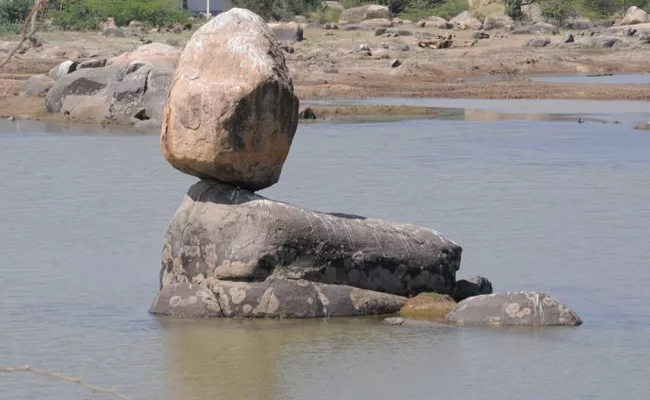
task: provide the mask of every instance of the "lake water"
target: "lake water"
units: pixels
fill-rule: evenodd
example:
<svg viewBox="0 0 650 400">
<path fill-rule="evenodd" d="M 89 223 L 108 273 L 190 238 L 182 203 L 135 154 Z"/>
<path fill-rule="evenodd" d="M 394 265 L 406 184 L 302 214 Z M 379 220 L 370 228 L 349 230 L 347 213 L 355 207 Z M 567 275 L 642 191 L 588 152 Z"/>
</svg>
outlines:
<svg viewBox="0 0 650 400">
<path fill-rule="evenodd" d="M 172 169 L 162 157 L 156 134 L 121 134 L 105 130 L 20 122 L 0 125 L 0 356 L 0 367 L 25 365 L 78 377 L 103 388 L 114 387 L 133 400 L 269 399 L 350 400 L 386 400 L 454 397 L 490 399 L 585 399 L 644 398 L 650 390 L 646 377 L 650 348 L 650 295 L 646 287 L 650 279 L 650 135 L 629 125 L 526 120 L 468 121 L 445 119 L 378 123 L 300 125 L 280 182 L 262 194 L 322 211 L 342 211 L 434 227 L 465 248 L 459 277 L 481 274 L 492 280 L 496 291 L 542 290 L 573 307 L 585 322 L 578 328 L 417 330 L 384 326 L 374 318 L 292 321 L 198 320 L 158 319 L 146 313 L 157 291 L 163 233 L 186 190 L 195 180 Z M 73 385 L 28 374 L 0 374 L 0 399 L 110 399 Z M 622 120 L 637 118 L 630 107 L 613 103 L 602 108 Z M 441 103 L 475 108 L 476 104 L 449 100 Z M 533 110 L 543 110 L 546 103 L 525 103 Z"/>
</svg>

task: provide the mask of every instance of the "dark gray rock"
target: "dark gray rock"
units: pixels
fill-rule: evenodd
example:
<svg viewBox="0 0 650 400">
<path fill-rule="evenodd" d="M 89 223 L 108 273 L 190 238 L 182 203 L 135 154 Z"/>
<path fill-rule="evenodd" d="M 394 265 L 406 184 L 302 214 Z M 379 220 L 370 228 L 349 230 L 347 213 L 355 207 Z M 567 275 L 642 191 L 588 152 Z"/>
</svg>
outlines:
<svg viewBox="0 0 650 400">
<path fill-rule="evenodd" d="M 386 33 L 391 34 L 398 36 L 412 36 L 413 34 L 413 32 L 412 31 L 396 28 L 387 28 Z"/>
<path fill-rule="evenodd" d="M 455 284 L 455 275 L 460 266 L 462 248 L 436 231 L 426 228 L 351 215 L 314 212 L 214 182 L 199 181 L 190 188 L 174 217 L 165 236 L 160 279 L 160 286 L 205 279 L 211 277 L 223 280 L 262 281 L 272 276 L 306 280 L 319 283 L 346 285 L 404 296 L 425 292 L 449 293 Z"/>
<path fill-rule="evenodd" d="M 311 108 L 307 107 L 300 111 L 299 112 L 299 119 L 315 120 L 317 117 L 313 110 Z"/>
<path fill-rule="evenodd" d="M 528 47 L 537 48 L 544 47 L 550 44 L 551 40 L 548 38 L 540 38 L 534 37 L 536 38 L 531 38 L 527 40 L 524 44 L 524 47 Z"/>
<path fill-rule="evenodd" d="M 215 279 L 208 279 L 200 283 L 175 283 L 163 287 L 150 307 L 149 312 L 155 315 L 190 317 L 237 317 L 260 318 L 307 318 L 376 315 L 391 314 L 397 312 L 406 301 L 405 297 L 370 291 L 348 286 L 319 284 L 307 281 L 271 277 L 263 282 L 246 282 L 222 281 Z"/>
<path fill-rule="evenodd" d="M 107 62 L 107 59 L 91 59 L 80 63 L 77 67 L 77 69 L 92 68 L 100 68 L 105 66 Z"/>
<path fill-rule="evenodd" d="M 104 30 L 102 34 L 102 35 L 106 37 L 124 37 L 126 36 L 123 30 L 117 27 L 109 27 L 105 29 Z"/>
<path fill-rule="evenodd" d="M 46 109 L 52 113 L 63 113 L 83 122 L 96 123 L 112 121 L 124 124 L 132 124 L 134 120 L 141 121 L 149 120 L 162 121 L 163 108 L 173 76 L 174 68 L 172 64 L 164 62 L 144 62 L 134 61 L 125 65 L 119 64 L 106 67 L 80 69 L 61 78 L 49 91 L 46 97 Z"/>
<path fill-rule="evenodd" d="M 559 29 L 555 26 L 551 24 L 542 22 L 538 22 L 534 24 L 520 29 L 518 29 L 513 31 L 513 34 L 550 34 L 555 35 L 560 33 Z"/>
<path fill-rule="evenodd" d="M 581 318 L 571 309 L 545 293 L 535 292 L 505 292 L 471 297 L 458 303 L 454 309 L 446 315 L 447 321 L 458 325 L 492 325 L 507 326 L 511 325 L 526 326 L 535 326 L 556 325 L 575 326 L 583 324 Z"/>
<path fill-rule="evenodd" d="M 93 96 L 103 91 L 115 77 L 118 71 L 117 67 L 106 67 L 104 68 L 84 69 L 78 70 L 59 79 L 53 87 L 48 92 L 46 96 L 46 108 L 48 112 L 57 113 L 62 111 L 62 104 L 66 97 L 71 96 L 82 96 L 86 97 Z"/>
<path fill-rule="evenodd" d="M 393 326 L 397 326 L 413 328 L 440 329 L 446 330 L 455 329 L 455 326 L 444 324 L 438 322 L 422 320 L 411 319 L 399 317 L 391 317 L 383 320 L 382 323 Z"/>
<path fill-rule="evenodd" d="M 59 64 L 51 69 L 48 73 L 48 75 L 51 79 L 56 80 L 77 70 L 78 63 L 68 60 L 69 61 L 64 61 Z"/>
<path fill-rule="evenodd" d="M 487 39 L 491 38 L 490 37 L 490 36 L 487 32 L 479 31 L 474 31 L 472 34 L 472 38 L 476 40 Z"/>
<path fill-rule="evenodd" d="M 511 17 L 504 15 L 491 15 L 485 18 L 483 29 L 484 30 L 506 29 L 509 27 L 514 26 L 514 22 Z"/>
<path fill-rule="evenodd" d="M 458 280 L 452 295 L 451 296 L 457 303 L 470 297 L 494 293 L 493 292 L 493 287 L 491 282 L 486 278 L 479 276 L 474 276 L 469 278 Z"/>
<path fill-rule="evenodd" d="M 575 40 L 574 36 L 570 33 L 566 33 L 563 39 L 563 43 L 570 43 L 575 42 Z"/>
<path fill-rule="evenodd" d="M 393 59 L 390 63 L 390 67 L 392 68 L 396 68 L 402 65 L 401 61 L 400 61 L 397 59 Z"/>
<path fill-rule="evenodd" d="M 51 88 L 57 82 L 46 75 L 34 75 L 25 81 L 21 90 L 21 95 L 26 96 L 37 96 L 44 97 Z"/>
</svg>

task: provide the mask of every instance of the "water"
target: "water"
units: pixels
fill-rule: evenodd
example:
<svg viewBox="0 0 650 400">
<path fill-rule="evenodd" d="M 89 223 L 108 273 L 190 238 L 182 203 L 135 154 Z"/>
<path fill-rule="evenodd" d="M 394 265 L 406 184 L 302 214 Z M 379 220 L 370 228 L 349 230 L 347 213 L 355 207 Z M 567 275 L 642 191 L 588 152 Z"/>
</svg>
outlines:
<svg viewBox="0 0 650 400">
<path fill-rule="evenodd" d="M 116 134 L 100 129 L 84 135 L 86 128 L 62 129 L 56 126 L 25 123 L 0 126 L 0 238 L 0 367 L 25 365 L 80 377 L 97 386 L 117 389 L 133 399 L 187 400 L 220 399 L 386 400 L 454 396 L 488 399 L 580 399 L 643 398 L 650 389 L 645 373 L 650 350 L 645 344 L 650 332 L 649 266 L 650 206 L 650 135 L 624 124 L 580 124 L 570 121 L 550 122 L 514 119 L 494 122 L 442 120 L 300 126 L 280 183 L 262 194 L 323 211 L 341 211 L 430 226 L 460 243 L 465 248 L 459 277 L 482 273 L 493 281 L 496 290 L 542 290 L 575 308 L 586 323 L 579 328 L 517 329 L 459 329 L 449 332 L 410 330 L 384 326 L 372 318 L 303 321 L 181 320 L 152 317 L 145 312 L 156 294 L 163 233 L 183 195 L 194 179 L 177 172 L 162 159 L 157 135 Z M 109 399 L 74 385 L 24 374 L 0 374 L 0 399 Z M 631 111 L 610 103 L 609 112 Z"/>
<path fill-rule="evenodd" d="M 587 74 L 551 74 L 533 75 L 527 77 L 534 81 L 540 81 L 558 83 L 582 83 L 605 84 L 650 84 L 650 74 L 638 73 L 616 73 L 609 76 L 604 74 L 600 76 Z M 478 77 L 466 78 L 465 80 L 470 82 L 502 80 L 508 78 L 504 75 L 499 74 L 482 77 Z"/>
</svg>

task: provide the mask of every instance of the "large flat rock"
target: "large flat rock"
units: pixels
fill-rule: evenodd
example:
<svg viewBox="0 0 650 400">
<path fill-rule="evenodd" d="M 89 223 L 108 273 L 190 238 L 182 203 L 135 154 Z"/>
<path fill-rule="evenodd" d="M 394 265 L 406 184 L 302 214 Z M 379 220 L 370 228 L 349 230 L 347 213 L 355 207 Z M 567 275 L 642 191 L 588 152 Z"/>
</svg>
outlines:
<svg viewBox="0 0 650 400">
<path fill-rule="evenodd" d="M 581 325 L 582 321 L 575 311 L 558 301 L 548 294 L 537 292 L 504 292 L 486 295 L 482 295 L 468 298 L 458 303 L 454 309 L 447 314 L 446 318 L 448 322 L 460 325 L 492 325 L 505 326 L 509 325 L 526 326 L 534 326 L 557 325 L 574 326 Z"/>
<path fill-rule="evenodd" d="M 151 314 L 157 315 L 183 317 L 236 317 L 259 318 L 307 318 L 376 315 L 390 314 L 398 311 L 407 298 L 355 288 L 350 286 L 317 284 L 303 280 L 292 280 L 280 278 L 270 278 L 262 282 L 233 282 L 208 279 L 200 284 L 180 283 L 163 286 L 149 310 Z"/>
<path fill-rule="evenodd" d="M 162 258 L 161 287 L 178 283 L 195 283 L 211 278 L 227 281 L 261 282 L 270 277 L 281 277 L 327 284 L 339 284 L 403 296 L 407 296 L 423 292 L 449 293 L 455 284 L 455 275 L 460 266 L 462 248 L 436 231 L 427 228 L 344 214 L 330 214 L 308 210 L 286 203 L 270 200 L 245 190 L 240 190 L 216 182 L 200 181 L 191 187 L 175 214 L 166 234 Z"/>
</svg>

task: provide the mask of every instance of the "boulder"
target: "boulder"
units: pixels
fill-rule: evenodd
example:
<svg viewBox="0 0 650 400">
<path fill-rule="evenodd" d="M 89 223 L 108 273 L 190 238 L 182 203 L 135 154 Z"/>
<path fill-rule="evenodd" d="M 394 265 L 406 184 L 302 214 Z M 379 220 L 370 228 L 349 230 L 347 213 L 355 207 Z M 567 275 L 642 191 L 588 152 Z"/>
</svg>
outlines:
<svg viewBox="0 0 650 400">
<path fill-rule="evenodd" d="M 373 34 L 375 36 L 381 36 L 386 33 L 387 29 L 388 28 L 379 27 L 381 28 L 378 28 L 374 29 Z"/>
<path fill-rule="evenodd" d="M 536 37 L 528 39 L 524 44 L 524 47 L 530 47 L 535 48 L 544 47 L 550 44 L 551 40 L 548 38 L 543 38 Z"/>
<path fill-rule="evenodd" d="M 21 91 L 21 96 L 37 96 L 42 97 L 46 95 L 47 93 L 56 82 L 55 80 L 46 75 L 34 75 L 27 79 L 23 84 Z"/>
<path fill-rule="evenodd" d="M 470 11 L 464 11 L 449 21 L 453 25 L 455 29 L 464 30 L 479 30 L 483 28 L 483 23 L 476 19 Z"/>
<path fill-rule="evenodd" d="M 628 8 L 625 16 L 619 25 L 630 25 L 641 24 L 650 22 L 650 18 L 646 12 L 638 7 L 632 6 Z"/>
<path fill-rule="evenodd" d="M 366 27 L 367 29 L 378 28 L 388 28 L 393 26 L 393 23 L 389 20 L 387 19 L 375 18 L 374 19 L 370 19 L 362 21 L 359 23 L 362 27 Z"/>
<path fill-rule="evenodd" d="M 532 34 L 530 35 L 539 34 L 550 34 L 555 35 L 560 33 L 559 29 L 554 25 L 548 23 L 542 22 L 538 22 L 534 24 L 514 31 L 513 30 L 513 34 Z"/>
<path fill-rule="evenodd" d="M 387 28 L 385 33 L 397 36 L 409 36 L 413 35 L 413 32 L 408 30 L 397 28 Z"/>
<path fill-rule="evenodd" d="M 281 49 L 274 34 L 261 17 L 245 9 L 234 8 L 216 16 L 196 31 L 184 49 L 177 67 L 165 106 L 161 138 L 162 151 L 168 162 L 178 170 L 203 179 L 212 179 L 249 190 L 259 190 L 269 187 L 278 181 L 297 127 L 299 102 L 293 91 L 293 84 Z"/>
<path fill-rule="evenodd" d="M 181 283 L 192 283 L 211 278 L 228 281 L 261 282 L 272 276 L 318 283 L 344 285 L 402 296 L 407 296 L 423 292 L 448 293 L 454 288 L 456 271 L 460 268 L 462 248 L 432 229 L 352 215 L 311 211 L 286 203 L 270 200 L 245 190 L 238 189 L 212 181 L 199 181 L 191 187 L 174 216 L 165 236 L 160 277 L 160 287 Z"/>
<path fill-rule="evenodd" d="M 575 42 L 575 38 L 574 38 L 573 34 L 569 33 L 566 33 L 563 39 L 563 43 L 570 43 Z"/>
<path fill-rule="evenodd" d="M 56 80 L 77 70 L 78 63 L 73 61 L 67 60 L 69 61 L 64 61 L 59 64 L 51 69 L 48 73 L 48 75 L 51 79 Z"/>
<path fill-rule="evenodd" d="M 526 326 L 539 326 L 554 325 L 577 326 L 582 324 L 580 317 L 571 309 L 545 293 L 535 292 L 504 292 L 494 294 L 471 297 L 458 303 L 454 309 L 446 315 L 447 321 L 458 325 L 492 325 L 507 326 L 511 325 Z"/>
<path fill-rule="evenodd" d="M 149 62 L 134 61 L 127 65 L 113 65 L 105 67 L 80 69 L 59 79 L 48 92 L 46 98 L 46 109 L 52 113 L 63 113 L 78 121 L 91 123 L 114 122 L 125 124 L 131 124 L 141 120 L 153 120 L 160 124 L 162 120 L 162 112 L 174 71 L 173 67 L 168 64 L 155 65 Z"/>
<path fill-rule="evenodd" d="M 455 307 L 456 303 L 450 296 L 433 293 L 422 293 L 412 298 L 409 298 L 405 305 L 399 310 L 399 316 L 402 317 L 414 319 L 437 320 L 442 319 Z"/>
<path fill-rule="evenodd" d="M 311 108 L 307 107 L 300 111 L 299 112 L 299 119 L 315 120 L 318 118 L 317 117 L 315 113 Z"/>
<path fill-rule="evenodd" d="M 345 10 L 345 6 L 344 6 L 338 1 L 324 1 L 322 4 L 322 9 L 325 10 L 330 9 L 342 11 Z"/>
<path fill-rule="evenodd" d="M 401 61 L 397 59 L 393 59 L 390 63 L 389 66 L 392 68 L 396 68 L 402 65 Z"/>
<path fill-rule="evenodd" d="M 107 59 L 92 59 L 81 62 L 77 67 L 77 69 L 92 68 L 98 68 L 103 67 L 107 64 Z"/>
<path fill-rule="evenodd" d="M 591 37 L 586 40 L 584 44 L 591 47 L 602 48 L 610 48 L 618 46 L 624 43 L 620 38 L 615 37 L 601 36 L 596 37 Z"/>
<path fill-rule="evenodd" d="M 293 22 L 287 23 L 277 23 L 269 24 L 275 36 L 279 41 L 294 42 L 302 42 L 304 33 L 303 29 L 300 24 Z"/>
<path fill-rule="evenodd" d="M 121 29 L 117 27 L 109 27 L 105 29 L 104 29 L 102 33 L 103 36 L 108 37 L 124 37 L 126 36 L 122 29 Z"/>
<path fill-rule="evenodd" d="M 339 17 L 341 21 L 356 22 L 364 21 L 364 20 L 380 18 L 381 19 L 391 19 L 391 14 L 389 9 L 387 6 L 375 5 L 366 5 L 358 7 L 346 9 L 342 11 Z"/>
<path fill-rule="evenodd" d="M 455 327 L 451 325 L 445 324 L 439 322 L 422 320 L 417 320 L 399 317 L 393 317 L 389 318 L 385 318 L 381 323 L 393 326 L 398 326 L 410 328 L 442 329 L 447 330 L 455 329 Z"/>
<path fill-rule="evenodd" d="M 643 44 L 650 44 L 650 33 L 645 32 L 639 35 L 639 41 Z"/>
<path fill-rule="evenodd" d="M 226 281 L 210 278 L 198 283 L 176 283 L 162 287 L 149 310 L 150 314 L 158 315 L 188 317 L 236 317 L 259 318 L 303 318 L 378 315 L 395 313 L 405 302 L 406 298 L 398 296 L 365 290 L 349 286 L 320 284 L 307 281 L 272 277 L 262 282 L 248 282 Z"/>
<path fill-rule="evenodd" d="M 613 26 L 606 29 L 604 33 L 611 35 L 616 35 L 627 36 L 630 34 L 627 32 L 633 32 L 632 35 L 637 35 L 646 32 L 650 33 L 650 23 L 644 23 L 642 24 L 636 24 L 632 26 L 627 25 L 625 26 Z"/>
<path fill-rule="evenodd" d="M 424 26 L 422 27 L 430 27 L 438 29 L 451 29 L 455 26 L 454 25 L 446 20 L 440 17 L 435 16 L 431 16 L 424 20 Z"/>
<path fill-rule="evenodd" d="M 514 22 L 512 18 L 506 15 L 491 15 L 485 18 L 483 30 L 506 29 L 510 27 L 514 26 Z"/>
<path fill-rule="evenodd" d="M 487 33 L 482 31 L 474 31 L 472 34 L 472 38 L 476 40 L 489 39 L 490 37 L 491 36 Z"/>
<path fill-rule="evenodd" d="M 479 276 L 474 276 L 470 278 L 458 280 L 452 295 L 452 297 L 457 303 L 467 298 L 487 294 L 492 294 L 493 290 L 492 283 L 486 278 Z"/>
<path fill-rule="evenodd" d="M 130 52 L 124 53 L 110 59 L 106 62 L 105 66 L 118 65 L 122 66 L 130 64 L 132 61 L 149 62 L 155 64 L 166 63 L 174 67 L 176 66 L 181 53 L 179 49 L 164 43 L 155 42 L 149 44 L 143 45 Z"/>
<path fill-rule="evenodd" d="M 106 68 L 81 69 L 62 77 L 52 87 L 48 92 L 46 96 L 46 108 L 49 113 L 70 112 L 70 110 L 63 109 L 63 103 L 67 97 L 94 97 L 99 94 L 100 99 L 105 103 L 108 101 L 101 96 L 119 71 L 116 67 L 104 67 Z M 97 119 L 102 120 L 104 115 Z M 105 105 L 107 110 L 108 104 Z"/>
</svg>

